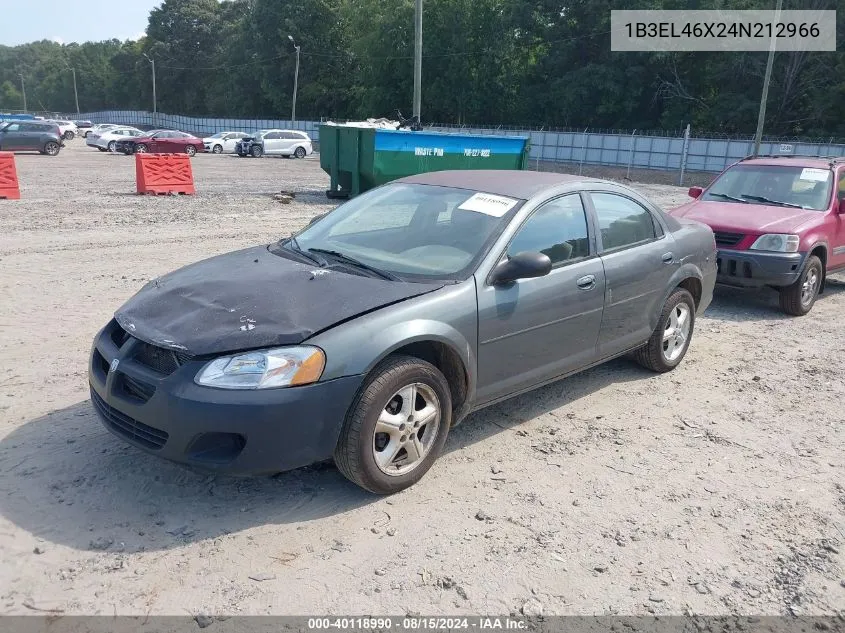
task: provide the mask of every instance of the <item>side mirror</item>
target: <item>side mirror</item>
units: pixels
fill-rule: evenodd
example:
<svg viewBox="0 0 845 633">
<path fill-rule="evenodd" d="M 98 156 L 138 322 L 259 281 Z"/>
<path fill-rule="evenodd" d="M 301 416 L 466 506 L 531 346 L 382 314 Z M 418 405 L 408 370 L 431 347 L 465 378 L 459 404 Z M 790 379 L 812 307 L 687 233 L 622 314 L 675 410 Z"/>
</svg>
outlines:
<svg viewBox="0 0 845 633">
<path fill-rule="evenodd" d="M 841 215 L 845 215 L 845 198 L 843 198 L 838 200 L 838 213 Z"/>
<path fill-rule="evenodd" d="M 309 221 L 308 226 L 312 225 L 313 224 L 327 215 L 327 213 L 323 213 L 316 216 L 315 216 Z"/>
<path fill-rule="evenodd" d="M 490 277 L 490 285 L 496 285 L 510 283 L 519 279 L 535 278 L 544 276 L 550 273 L 552 266 L 551 260 L 547 255 L 537 252 L 521 252 L 500 263 L 493 271 Z"/>
<path fill-rule="evenodd" d="M 690 187 L 688 191 L 688 195 L 693 198 L 699 198 L 702 194 L 703 192 L 703 188 L 698 186 L 693 186 L 695 187 Z"/>
</svg>

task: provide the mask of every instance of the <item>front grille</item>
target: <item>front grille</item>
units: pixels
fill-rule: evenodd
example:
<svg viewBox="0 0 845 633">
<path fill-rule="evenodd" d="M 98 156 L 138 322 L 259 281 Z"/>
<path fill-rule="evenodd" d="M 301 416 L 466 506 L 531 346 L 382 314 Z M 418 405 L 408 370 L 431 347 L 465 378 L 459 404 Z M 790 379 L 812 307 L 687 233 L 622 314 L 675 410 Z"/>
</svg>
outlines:
<svg viewBox="0 0 845 633">
<path fill-rule="evenodd" d="M 130 338 L 130 334 L 127 332 L 115 321 L 113 325 L 112 329 L 110 333 L 110 337 L 113 343 L 120 349 L 126 341 Z"/>
<path fill-rule="evenodd" d="M 121 374 L 121 383 L 124 394 L 143 403 L 147 402 L 155 392 L 156 387 L 143 381 L 138 380 L 125 374 Z"/>
<path fill-rule="evenodd" d="M 190 360 L 190 356 L 186 354 L 148 344 L 141 341 L 137 341 L 136 350 L 134 356 L 135 361 L 163 375 L 169 375 L 173 373 L 181 366 Z"/>
<path fill-rule="evenodd" d="M 91 400 L 94 406 L 109 428 L 119 435 L 146 448 L 154 450 L 162 448 L 168 440 L 169 433 L 144 424 L 120 412 L 107 404 L 95 391 L 91 388 Z"/>
<path fill-rule="evenodd" d="M 735 245 L 741 241 L 744 236 L 743 234 L 719 231 L 715 231 L 714 234 L 716 245 L 726 247 Z"/>
<path fill-rule="evenodd" d="M 100 377 L 104 382 L 105 380 L 110 368 L 109 363 L 96 348 L 93 352 L 93 365 L 94 369 L 100 373 Z"/>
</svg>

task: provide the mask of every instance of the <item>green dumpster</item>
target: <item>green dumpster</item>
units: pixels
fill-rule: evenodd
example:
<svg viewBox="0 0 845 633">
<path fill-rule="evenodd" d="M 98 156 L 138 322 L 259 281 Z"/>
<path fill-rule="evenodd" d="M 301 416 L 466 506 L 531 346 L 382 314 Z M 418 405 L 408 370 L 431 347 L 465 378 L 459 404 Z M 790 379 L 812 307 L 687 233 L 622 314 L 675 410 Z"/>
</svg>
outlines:
<svg viewBox="0 0 845 633">
<path fill-rule="evenodd" d="M 326 192 L 328 197 L 351 197 L 392 180 L 411 175 L 434 171 L 462 169 L 527 169 L 529 144 L 527 137 L 455 134 L 421 131 L 392 130 L 345 126 L 321 125 L 319 132 L 321 168 L 331 176 L 331 188 Z"/>
</svg>

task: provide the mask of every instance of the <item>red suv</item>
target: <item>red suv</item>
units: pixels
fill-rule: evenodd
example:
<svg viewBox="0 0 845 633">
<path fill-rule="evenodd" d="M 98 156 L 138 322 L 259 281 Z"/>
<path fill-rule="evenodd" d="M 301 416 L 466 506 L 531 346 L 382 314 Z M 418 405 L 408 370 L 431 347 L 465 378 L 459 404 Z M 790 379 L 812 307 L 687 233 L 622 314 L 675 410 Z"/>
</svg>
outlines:
<svg viewBox="0 0 845 633">
<path fill-rule="evenodd" d="M 845 267 L 845 158 L 832 158 L 785 156 L 759 156 L 744 159 L 726 169 L 706 189 L 691 187 L 688 194 L 695 200 L 671 211 L 670 215 L 692 219 L 709 225 L 714 232 L 717 246 L 718 283 L 738 287 L 772 287 L 779 291 L 781 308 L 788 314 L 799 316 L 809 313 L 819 293 L 824 291 L 826 274 Z"/>
</svg>

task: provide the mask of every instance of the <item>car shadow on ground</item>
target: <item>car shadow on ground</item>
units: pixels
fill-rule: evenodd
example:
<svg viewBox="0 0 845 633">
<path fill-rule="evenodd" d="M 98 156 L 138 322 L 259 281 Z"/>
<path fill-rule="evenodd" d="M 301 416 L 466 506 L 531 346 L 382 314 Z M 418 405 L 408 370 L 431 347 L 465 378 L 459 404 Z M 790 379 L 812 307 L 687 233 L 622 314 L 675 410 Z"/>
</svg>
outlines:
<svg viewBox="0 0 845 633">
<path fill-rule="evenodd" d="M 780 309 L 777 291 L 769 288 L 755 289 L 742 289 L 723 286 L 717 286 L 714 292 L 714 297 L 712 302 L 705 313 L 706 317 L 719 320 L 741 322 L 751 320 L 787 320 L 797 318 L 786 314 Z M 839 293 L 845 292 L 845 278 L 839 277 L 829 277 L 826 281 L 825 292 L 818 297 L 817 302 L 823 303 Z"/>
<path fill-rule="evenodd" d="M 270 477 L 243 478 L 208 474 L 162 460 L 126 444 L 105 430 L 87 400 L 22 424 L 0 441 L 0 515 L 38 538 L 81 550 L 115 549 L 128 552 L 165 550 L 259 526 L 298 523 L 341 515 L 381 500 L 347 481 L 331 464 L 322 464 Z M 526 420 L 570 404 L 613 383 L 644 380 L 655 375 L 626 360 L 618 360 L 474 413 L 450 433 L 445 452 L 464 449 L 497 433 L 512 432 Z"/>
</svg>

